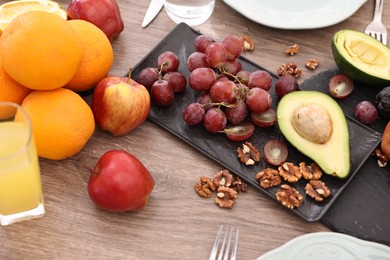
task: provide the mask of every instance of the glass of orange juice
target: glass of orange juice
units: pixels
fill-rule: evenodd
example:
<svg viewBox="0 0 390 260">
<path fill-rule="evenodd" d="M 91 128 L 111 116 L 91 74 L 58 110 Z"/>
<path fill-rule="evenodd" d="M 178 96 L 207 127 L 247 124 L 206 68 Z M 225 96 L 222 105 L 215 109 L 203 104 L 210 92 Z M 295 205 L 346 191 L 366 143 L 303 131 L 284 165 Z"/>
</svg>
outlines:
<svg viewBox="0 0 390 260">
<path fill-rule="evenodd" d="M 33 136 L 31 123 L 29 117 L 25 111 L 20 105 L 8 102 L 0 102 L 0 224 L 4 226 L 14 223 L 43 216 L 45 214 L 45 210 L 42 190 L 41 177 L 37 152 Z"/>
</svg>

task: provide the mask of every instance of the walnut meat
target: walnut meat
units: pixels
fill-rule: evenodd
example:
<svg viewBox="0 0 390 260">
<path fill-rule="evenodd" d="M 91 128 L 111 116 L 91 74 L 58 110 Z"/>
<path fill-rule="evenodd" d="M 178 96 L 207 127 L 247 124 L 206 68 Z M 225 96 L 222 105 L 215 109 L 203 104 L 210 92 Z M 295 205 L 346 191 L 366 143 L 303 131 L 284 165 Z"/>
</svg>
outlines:
<svg viewBox="0 0 390 260">
<path fill-rule="evenodd" d="M 311 58 L 307 60 L 305 64 L 306 67 L 311 70 L 315 70 L 320 64 L 320 60 L 313 58 Z"/>
<path fill-rule="evenodd" d="M 215 199 L 215 203 L 219 206 L 223 208 L 232 208 L 237 197 L 237 191 L 236 191 L 233 189 L 228 187 L 220 186 L 217 191 L 217 195 Z"/>
<path fill-rule="evenodd" d="M 331 193 L 327 186 L 326 187 L 325 183 L 319 180 L 312 180 L 306 185 L 305 190 L 306 194 L 317 201 L 318 202 L 325 200 L 323 199 L 329 197 Z"/>
<path fill-rule="evenodd" d="M 276 195 L 277 200 L 281 202 L 283 206 L 292 209 L 300 206 L 303 200 L 303 196 L 299 193 L 299 191 L 292 187 L 286 184 L 282 184 L 284 185 L 281 185 L 281 189 L 277 191 L 275 195 Z"/>
<path fill-rule="evenodd" d="M 241 35 L 240 38 L 242 42 L 244 52 L 245 51 L 253 51 L 255 47 L 255 45 L 253 39 L 248 35 Z"/>
<path fill-rule="evenodd" d="M 290 46 L 285 49 L 285 53 L 291 55 L 289 56 L 293 56 L 299 52 L 300 48 L 301 47 L 297 44 L 293 44 L 295 45 Z"/>
<path fill-rule="evenodd" d="M 302 69 L 298 68 L 298 65 L 295 63 L 291 62 L 291 63 L 281 65 L 278 70 L 277 72 L 278 76 L 286 75 L 291 75 L 295 77 L 296 78 L 300 77 L 302 73 Z"/>
<path fill-rule="evenodd" d="M 262 188 L 267 189 L 276 186 L 280 185 L 281 181 L 281 178 L 277 169 L 267 168 L 261 171 L 256 174 L 256 178 L 259 182 L 259 184 Z"/>
<path fill-rule="evenodd" d="M 249 166 L 250 165 L 254 165 L 255 163 L 260 161 L 261 157 L 261 155 L 259 151 L 253 144 L 249 142 L 245 142 L 242 146 L 237 148 L 237 151 L 238 157 L 242 163 Z"/>
<path fill-rule="evenodd" d="M 284 180 L 288 182 L 293 183 L 297 182 L 302 177 L 302 173 L 300 171 L 299 167 L 298 167 L 292 163 L 288 162 L 286 162 L 284 163 L 278 167 L 279 173 L 279 174 Z"/>
<path fill-rule="evenodd" d="M 234 180 L 233 176 L 229 171 L 229 170 L 224 169 L 226 170 L 221 170 L 216 173 L 213 179 L 213 183 L 218 187 L 222 186 L 229 187 L 231 186 Z"/>
<path fill-rule="evenodd" d="M 234 180 L 232 184 L 232 188 L 238 192 L 239 193 L 246 192 L 247 188 L 247 184 L 241 180 L 241 177 L 240 179 L 237 175 L 236 180 Z"/>
<path fill-rule="evenodd" d="M 217 186 L 214 184 L 213 179 L 210 178 L 206 176 L 202 176 L 201 178 L 200 176 L 200 182 L 194 185 L 195 191 L 199 196 L 206 198 L 210 198 L 212 194 L 212 192 L 217 190 Z"/>
<path fill-rule="evenodd" d="M 300 172 L 301 172 L 304 179 L 309 180 L 315 179 L 316 180 L 320 179 L 323 173 L 320 167 L 315 163 L 314 162 L 307 166 L 305 162 L 301 162 L 299 165 Z"/>
</svg>

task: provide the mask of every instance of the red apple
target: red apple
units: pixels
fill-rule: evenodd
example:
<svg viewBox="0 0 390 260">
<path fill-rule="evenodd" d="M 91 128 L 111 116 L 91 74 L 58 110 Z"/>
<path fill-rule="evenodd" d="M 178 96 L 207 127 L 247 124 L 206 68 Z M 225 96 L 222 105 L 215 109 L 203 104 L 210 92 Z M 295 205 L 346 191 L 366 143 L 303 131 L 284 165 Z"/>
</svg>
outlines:
<svg viewBox="0 0 390 260">
<path fill-rule="evenodd" d="M 115 136 L 127 134 L 140 125 L 145 121 L 150 111 L 151 102 L 149 93 L 144 86 L 129 78 L 123 77 L 115 77 L 111 76 L 105 78 L 99 82 L 94 91 L 92 101 L 92 110 L 96 121 L 100 128 L 108 131 Z"/>
<path fill-rule="evenodd" d="M 103 209 L 114 212 L 134 211 L 142 209 L 147 205 L 149 197 L 154 187 L 154 182 L 153 178 L 143 164 L 135 157 L 126 151 L 116 150 L 112 150 L 107 152 L 100 157 L 91 173 L 88 185 L 88 192 L 91 199 L 97 206 Z"/>
<path fill-rule="evenodd" d="M 384 130 L 383 131 L 382 139 L 381 144 L 381 149 L 383 153 L 386 157 L 386 158 L 390 159 L 390 121 L 389 121 L 386 126 Z"/>
<path fill-rule="evenodd" d="M 115 40 L 124 29 L 124 24 L 120 13 L 120 9 L 118 3 L 114 0 L 72 0 L 67 9 L 67 15 L 69 20 L 74 19 L 80 19 L 88 21 L 92 23 L 102 30 L 111 41 Z"/>
</svg>

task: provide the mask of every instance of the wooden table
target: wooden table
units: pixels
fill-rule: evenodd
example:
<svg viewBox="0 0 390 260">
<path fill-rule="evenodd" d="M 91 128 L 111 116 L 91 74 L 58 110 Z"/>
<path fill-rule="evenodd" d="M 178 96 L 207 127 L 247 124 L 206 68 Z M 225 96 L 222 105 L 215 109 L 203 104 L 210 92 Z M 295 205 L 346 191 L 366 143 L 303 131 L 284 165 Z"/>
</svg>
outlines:
<svg viewBox="0 0 390 260">
<path fill-rule="evenodd" d="M 286 210 L 252 187 L 245 193 L 240 195 L 232 209 L 222 209 L 215 205 L 211 199 L 201 199 L 194 191 L 193 186 L 201 175 L 211 176 L 222 167 L 150 121 L 146 121 L 143 125 L 128 135 L 114 138 L 107 133 L 97 129 L 92 138 L 81 152 L 72 158 L 61 161 L 40 160 L 47 213 L 43 218 L 0 228 L 0 259 L 207 259 L 217 229 L 222 224 L 226 224 L 240 229 L 238 259 L 254 259 L 296 237 L 308 233 L 331 230 L 321 223 L 309 223 Z M 245 57 L 273 72 L 282 64 L 292 60 L 302 65 L 308 57 L 320 59 L 322 64 L 314 72 L 304 69 L 299 81 L 301 82 L 317 73 L 336 67 L 331 52 L 331 39 L 335 32 L 342 29 L 353 29 L 362 31 L 372 18 L 374 1 L 370 0 L 348 19 L 334 26 L 313 30 L 282 30 L 269 28 L 246 19 L 221 1 L 217 1 L 214 13 L 208 22 L 194 28 L 218 40 L 229 34 L 248 34 L 254 39 L 256 46 L 255 51 L 244 53 Z M 87 182 L 90 174 L 85 166 L 92 167 L 103 153 L 113 149 L 123 149 L 133 154 L 142 161 L 154 177 L 156 184 L 148 205 L 144 210 L 132 213 L 110 213 L 96 208 L 87 194 Z M 141 22 L 150 1 L 118 0 L 126 29 L 113 44 L 115 59 L 110 75 L 122 76 L 140 60 L 170 31 L 176 26 L 163 10 L 147 28 L 141 28 Z M 302 46 L 300 54 L 291 58 L 283 53 L 286 47 L 296 43 Z M 385 2 L 383 22 L 390 28 L 390 1 Z M 66 8 L 70 1 L 60 1 Z"/>
</svg>

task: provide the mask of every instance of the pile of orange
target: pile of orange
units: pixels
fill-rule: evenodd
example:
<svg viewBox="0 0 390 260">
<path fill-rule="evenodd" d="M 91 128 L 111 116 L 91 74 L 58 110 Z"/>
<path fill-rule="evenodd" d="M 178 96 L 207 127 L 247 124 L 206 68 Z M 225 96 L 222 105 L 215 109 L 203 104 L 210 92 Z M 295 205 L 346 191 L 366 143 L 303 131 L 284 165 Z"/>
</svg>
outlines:
<svg viewBox="0 0 390 260">
<path fill-rule="evenodd" d="M 94 132 L 95 124 L 91 108 L 77 92 L 89 90 L 95 87 L 97 83 L 107 75 L 113 63 L 113 51 L 110 41 L 100 29 L 91 23 L 83 20 L 66 20 L 66 13 L 57 3 L 46 0 L 18 0 L 0 6 L 0 101 L 8 101 L 20 104 L 25 108 L 31 119 L 36 144 L 39 156 L 48 159 L 59 160 L 68 158 L 76 154 L 83 148 Z"/>
</svg>

